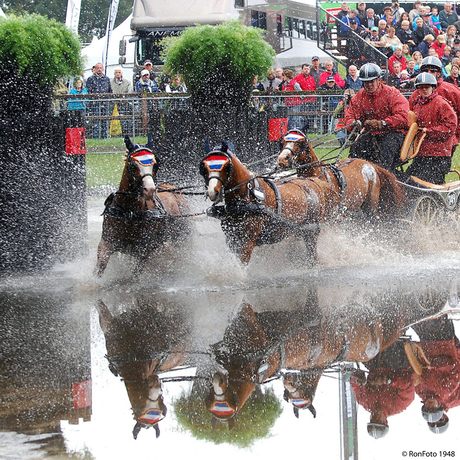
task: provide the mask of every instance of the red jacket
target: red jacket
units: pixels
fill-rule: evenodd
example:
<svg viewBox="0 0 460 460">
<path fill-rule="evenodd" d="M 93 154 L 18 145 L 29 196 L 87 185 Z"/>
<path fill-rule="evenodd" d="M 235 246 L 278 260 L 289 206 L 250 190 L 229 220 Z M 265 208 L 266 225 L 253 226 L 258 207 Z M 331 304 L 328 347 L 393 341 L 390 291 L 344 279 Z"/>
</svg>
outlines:
<svg viewBox="0 0 460 460">
<path fill-rule="evenodd" d="M 441 45 L 439 44 L 437 40 L 435 40 L 431 46 L 431 48 L 435 49 L 440 60 L 442 58 L 444 54 L 444 50 L 447 45 L 445 43 Z"/>
<path fill-rule="evenodd" d="M 372 386 L 367 384 L 360 386 L 352 379 L 351 385 L 356 397 L 357 402 L 366 410 L 371 413 L 377 411 L 381 411 L 388 417 L 402 412 L 411 404 L 415 397 L 415 389 L 412 374 L 412 369 L 404 370 L 393 370 L 387 369 L 386 373 L 391 380 L 391 383 L 387 384 Z"/>
<path fill-rule="evenodd" d="M 316 83 L 314 78 L 310 75 L 306 76 L 301 73 L 300 74 L 296 76 L 293 80 L 299 84 L 303 91 L 315 91 L 316 89 Z M 313 97 L 303 98 L 303 103 L 313 103 L 315 102 L 315 98 Z"/>
<path fill-rule="evenodd" d="M 423 99 L 419 96 L 410 99 L 410 109 L 417 115 L 417 123 L 419 127 L 427 129 L 426 136 L 421 145 L 418 156 L 423 157 L 447 157 L 451 156 L 453 146 L 457 127 L 457 117 L 451 105 L 435 91 L 430 97 Z M 413 94 L 418 93 L 416 90 Z"/>
<path fill-rule="evenodd" d="M 394 53 L 388 60 L 388 69 L 391 74 L 395 73 L 394 69 L 393 64 L 395 61 L 399 61 L 401 64 L 401 70 L 405 70 L 406 68 L 407 59 L 402 55 L 398 58 Z"/>
<path fill-rule="evenodd" d="M 460 89 L 454 85 L 446 82 L 441 78 L 439 78 L 437 87 L 436 92 L 449 102 L 457 116 L 457 123 L 460 118 Z M 457 127 L 456 133 L 456 137 L 453 141 L 454 145 L 458 145 L 458 140 L 460 137 L 460 122 Z M 413 102 L 414 100 L 418 98 L 418 92 L 415 90 L 409 99 L 409 103 Z"/>
<path fill-rule="evenodd" d="M 325 71 L 320 75 L 319 82 L 320 86 L 326 83 L 327 77 L 333 75 L 333 76 L 335 80 L 336 84 L 342 88 L 344 88 L 345 84 L 345 80 L 337 73 L 327 72 L 329 71 Z"/>
<path fill-rule="evenodd" d="M 292 106 L 301 105 L 302 103 L 302 98 L 298 97 L 293 97 L 291 98 L 285 98 L 285 102 L 286 106 Z M 283 91 L 298 91 L 295 87 L 296 82 L 294 77 L 293 79 L 286 83 L 283 87 Z"/>
<path fill-rule="evenodd" d="M 359 90 L 355 96 L 351 99 L 345 118 L 345 124 L 350 126 L 356 119 L 363 123 L 367 120 L 381 120 L 386 122 L 387 128 L 381 131 L 373 131 L 377 134 L 383 134 L 388 132 L 388 130 L 393 131 L 405 132 L 408 128 L 409 113 L 409 103 L 399 90 L 381 83 L 379 87 L 374 93 L 370 94 L 363 88 Z M 351 131 L 352 127 L 347 128 Z"/>
</svg>

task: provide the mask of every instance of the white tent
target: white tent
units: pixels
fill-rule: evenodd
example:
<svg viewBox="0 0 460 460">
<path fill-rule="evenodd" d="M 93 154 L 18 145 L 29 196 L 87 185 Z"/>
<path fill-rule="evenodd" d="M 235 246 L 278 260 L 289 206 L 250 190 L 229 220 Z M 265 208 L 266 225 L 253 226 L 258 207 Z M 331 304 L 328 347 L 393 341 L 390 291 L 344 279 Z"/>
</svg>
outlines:
<svg viewBox="0 0 460 460">
<path fill-rule="evenodd" d="M 132 15 L 131 15 L 112 31 L 108 52 L 107 66 L 107 70 L 106 74 L 111 78 L 113 77 L 113 71 L 116 67 L 120 67 L 119 62 L 119 42 L 126 36 L 132 36 L 130 26 Z M 106 38 L 105 36 L 100 39 L 94 36 L 91 44 L 83 48 L 81 53 L 84 59 L 84 78 L 87 79 L 92 73 L 92 67 L 97 63 L 102 61 L 106 45 Z M 135 45 L 127 41 L 126 58 L 126 64 L 122 66 L 124 78 L 132 80 L 133 71 L 134 53 Z"/>
</svg>

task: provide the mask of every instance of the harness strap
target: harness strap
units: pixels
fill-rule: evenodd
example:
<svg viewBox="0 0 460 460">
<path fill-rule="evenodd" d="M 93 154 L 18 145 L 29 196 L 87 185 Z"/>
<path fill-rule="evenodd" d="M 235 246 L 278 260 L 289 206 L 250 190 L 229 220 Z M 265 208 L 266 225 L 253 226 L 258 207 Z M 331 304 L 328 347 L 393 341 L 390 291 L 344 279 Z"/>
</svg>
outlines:
<svg viewBox="0 0 460 460">
<path fill-rule="evenodd" d="M 329 164 L 331 165 L 327 165 L 327 166 L 331 171 L 337 180 L 340 191 L 340 198 L 343 199 L 346 187 L 347 187 L 347 182 L 345 177 L 343 173 L 338 166 L 334 164 Z"/>
<path fill-rule="evenodd" d="M 277 215 L 281 215 L 282 211 L 283 201 L 282 196 L 278 188 L 275 183 L 271 180 L 266 178 L 264 180 L 272 189 L 275 194 L 276 202 L 276 213 Z"/>
</svg>

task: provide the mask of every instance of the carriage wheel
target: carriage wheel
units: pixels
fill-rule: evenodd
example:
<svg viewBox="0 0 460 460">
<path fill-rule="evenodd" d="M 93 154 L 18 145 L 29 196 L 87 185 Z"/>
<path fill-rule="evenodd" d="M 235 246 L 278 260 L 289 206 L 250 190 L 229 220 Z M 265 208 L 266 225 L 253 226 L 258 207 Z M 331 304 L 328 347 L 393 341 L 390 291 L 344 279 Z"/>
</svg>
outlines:
<svg viewBox="0 0 460 460">
<path fill-rule="evenodd" d="M 436 200 L 429 196 L 424 196 L 418 199 L 414 207 L 412 218 L 412 222 L 418 226 L 428 228 L 434 226 L 438 223 L 440 212 L 438 204 Z"/>
</svg>

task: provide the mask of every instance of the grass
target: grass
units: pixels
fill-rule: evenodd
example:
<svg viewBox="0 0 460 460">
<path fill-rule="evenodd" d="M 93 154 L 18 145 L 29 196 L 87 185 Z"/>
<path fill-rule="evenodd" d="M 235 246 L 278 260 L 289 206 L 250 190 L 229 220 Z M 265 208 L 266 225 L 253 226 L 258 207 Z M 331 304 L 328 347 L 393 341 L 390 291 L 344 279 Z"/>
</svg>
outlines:
<svg viewBox="0 0 460 460">
<path fill-rule="evenodd" d="M 108 186 L 117 187 L 120 181 L 124 165 L 125 151 L 125 147 L 122 138 L 111 138 L 109 139 L 87 140 L 87 148 L 89 153 L 97 153 L 97 154 L 86 155 L 87 183 L 87 187 Z M 452 169 L 460 170 L 460 153 L 458 148 L 453 158 Z M 318 148 L 314 149 L 320 158 L 327 155 L 333 148 Z M 446 182 L 450 182 L 459 180 L 458 174 L 452 173 L 446 176 Z M 146 138 L 137 138 L 136 142 L 143 143 L 147 142 Z M 349 154 L 347 150 L 343 152 L 345 157 Z M 106 152 L 111 151 L 116 153 L 98 153 L 96 152 Z M 335 149 L 334 154 L 339 152 Z"/>
</svg>

